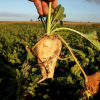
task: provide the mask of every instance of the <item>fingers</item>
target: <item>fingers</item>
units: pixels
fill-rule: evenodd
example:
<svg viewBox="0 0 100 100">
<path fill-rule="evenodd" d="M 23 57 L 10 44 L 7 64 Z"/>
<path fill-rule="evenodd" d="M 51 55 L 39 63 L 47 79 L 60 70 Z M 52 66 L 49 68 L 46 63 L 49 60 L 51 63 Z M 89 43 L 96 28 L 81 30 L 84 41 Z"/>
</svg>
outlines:
<svg viewBox="0 0 100 100">
<path fill-rule="evenodd" d="M 52 8 L 55 9 L 57 6 L 57 0 L 53 0 L 52 4 Z"/>
<path fill-rule="evenodd" d="M 42 8 L 43 14 L 46 14 L 47 16 L 48 12 L 48 2 L 47 2 L 43 0 L 42 2 L 41 0 L 42 4 Z"/>
<path fill-rule="evenodd" d="M 42 15 L 43 15 L 42 4 L 41 5 L 41 0 L 33 0 L 36 7 L 39 14 Z M 31 0 L 31 1 L 32 1 L 32 0 Z"/>
<path fill-rule="evenodd" d="M 47 15 L 48 13 L 48 7 L 49 3 L 48 1 L 54 1 L 52 3 L 51 13 L 53 13 L 55 8 L 56 8 L 57 4 L 57 0 L 49 0 L 47 1 L 47 2 L 43 0 L 42 2 L 42 6 L 43 14 Z"/>
<path fill-rule="evenodd" d="M 46 16 L 48 13 L 48 9 L 49 7 L 48 8 L 49 2 L 50 1 L 52 1 L 52 4 L 51 13 L 53 13 L 55 8 L 56 8 L 57 4 L 57 0 L 28 0 L 34 2 L 35 5 L 39 14 L 41 15 L 45 14 Z"/>
<path fill-rule="evenodd" d="M 51 13 L 55 12 L 54 11 L 53 7 L 52 9 L 51 7 Z"/>
</svg>

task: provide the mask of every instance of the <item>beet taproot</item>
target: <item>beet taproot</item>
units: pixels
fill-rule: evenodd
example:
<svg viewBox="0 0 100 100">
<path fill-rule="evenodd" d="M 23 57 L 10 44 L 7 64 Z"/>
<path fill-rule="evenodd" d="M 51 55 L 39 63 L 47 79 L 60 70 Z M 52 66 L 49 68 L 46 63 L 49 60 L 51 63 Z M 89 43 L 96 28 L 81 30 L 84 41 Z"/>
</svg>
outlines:
<svg viewBox="0 0 100 100">
<path fill-rule="evenodd" d="M 62 44 L 58 36 L 56 35 L 47 35 L 45 36 L 37 42 L 37 44 L 35 48 L 35 52 L 37 56 L 39 67 L 40 65 L 41 71 L 41 72 L 43 79 L 49 78 L 53 78 L 54 74 L 54 72 L 57 60 L 58 59 L 57 56 L 59 56 L 61 51 L 62 45 Z"/>
</svg>

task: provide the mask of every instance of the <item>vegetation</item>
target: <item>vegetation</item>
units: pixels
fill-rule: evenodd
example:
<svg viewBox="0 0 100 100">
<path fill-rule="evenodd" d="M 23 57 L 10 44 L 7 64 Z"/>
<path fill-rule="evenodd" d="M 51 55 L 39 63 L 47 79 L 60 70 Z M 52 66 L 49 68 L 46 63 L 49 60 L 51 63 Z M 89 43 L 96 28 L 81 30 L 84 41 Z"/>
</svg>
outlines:
<svg viewBox="0 0 100 100">
<path fill-rule="evenodd" d="M 26 45 L 28 45 L 30 49 L 35 45 L 35 41 L 40 37 L 43 35 L 44 31 L 41 24 L 31 23 L 26 24 L 20 23 L 16 23 L 12 24 L 1 24 L 0 27 L 0 78 L 0 89 L 1 93 L 0 96 L 1 100 L 6 99 L 15 99 L 19 97 L 20 99 L 18 100 L 24 99 L 24 95 L 27 100 L 27 98 L 42 99 L 59 99 L 61 98 L 62 100 L 66 99 L 70 100 L 71 99 L 78 100 L 78 98 L 83 98 L 80 94 L 80 88 L 81 90 L 84 86 L 84 78 L 76 64 L 66 48 L 63 44 L 62 51 L 59 57 L 69 57 L 69 59 L 65 61 L 61 60 L 58 60 L 55 70 L 54 78 L 46 80 L 42 83 L 35 85 L 38 87 L 31 87 L 33 83 L 39 80 L 37 79 L 40 78 L 40 73 L 41 75 L 40 69 L 37 64 L 37 61 L 33 53 L 34 52 L 28 52 L 25 48 Z M 73 33 L 75 32 L 69 32 L 71 33 L 67 36 L 63 36 L 63 37 L 71 47 L 73 47 L 75 52 L 74 53 L 80 63 L 87 74 L 87 75 L 91 75 L 96 72 L 100 70 L 100 51 L 86 40 L 75 34 Z M 65 27 L 73 28 L 73 29 L 77 30 L 86 34 L 91 32 L 92 31 L 96 31 L 98 35 L 99 38 L 100 36 L 100 29 L 99 31 L 100 26 L 98 25 L 90 25 L 92 26 L 82 25 L 70 26 L 62 25 Z M 97 93 L 93 96 L 94 100 L 95 100 L 99 99 L 99 95 L 100 91 L 99 89 Z M 37 80 L 33 81 L 36 76 Z M 23 73 L 25 75 L 22 75 L 22 71 Z M 60 27 L 59 25 L 56 27 Z M 75 94 L 74 95 L 74 96 L 71 95 Z M 28 90 L 31 89 L 30 91 Z"/>
<path fill-rule="evenodd" d="M 41 79 L 41 75 L 40 68 L 37 61 L 36 57 L 33 52 L 32 49 L 37 41 L 37 39 L 44 35 L 45 31 L 42 26 L 41 24 L 29 23 L 15 23 L 13 24 L 1 24 L 0 27 L 0 93 L 1 91 L 0 98 L 2 100 L 19 100 L 40 99 L 49 99 L 53 100 L 57 99 L 68 100 L 81 100 L 85 99 L 85 96 L 83 96 L 83 92 L 87 92 L 87 96 L 91 98 L 89 99 L 95 100 L 100 99 L 99 95 L 100 91 L 97 86 L 97 88 L 98 92 L 93 94 L 93 96 L 91 96 L 92 94 L 87 91 L 84 91 L 87 85 L 86 85 L 85 81 L 84 76 L 78 66 L 75 62 L 72 56 L 69 51 L 66 47 L 66 45 L 62 44 L 62 48 L 60 56 L 58 57 L 58 61 L 57 61 L 55 70 L 54 77 L 53 79 L 47 79 L 41 83 L 37 84 L 36 82 L 40 80 Z M 100 68 L 100 53 L 99 49 L 84 38 L 82 36 L 75 34 L 75 32 L 67 30 L 63 30 L 62 34 L 59 32 L 66 42 L 70 47 L 77 59 L 77 60 L 88 76 L 89 75 L 98 76 L 99 74 L 98 75 Z M 95 41 L 100 41 L 100 26 L 98 25 L 92 25 L 87 27 L 87 25 L 71 26 L 67 26 L 62 24 L 62 28 L 63 27 L 71 28 L 86 34 L 87 36 L 91 34 L 88 33 L 91 33 L 95 39 L 96 32 L 97 34 L 97 39 L 99 39 Z M 62 35 L 63 32 L 65 34 L 66 31 L 67 35 Z M 55 27 L 60 27 L 60 24 Z M 98 77 L 97 80 L 98 82 Z"/>
</svg>

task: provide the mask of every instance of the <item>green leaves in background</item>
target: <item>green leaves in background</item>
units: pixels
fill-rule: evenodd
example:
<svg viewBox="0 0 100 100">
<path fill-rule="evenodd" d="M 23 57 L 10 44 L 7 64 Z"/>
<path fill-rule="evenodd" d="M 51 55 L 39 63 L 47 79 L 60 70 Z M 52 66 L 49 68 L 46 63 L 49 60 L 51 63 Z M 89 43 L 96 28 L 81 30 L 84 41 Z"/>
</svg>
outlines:
<svg viewBox="0 0 100 100">
<path fill-rule="evenodd" d="M 82 37 L 84 37 L 89 41 L 100 50 L 100 42 L 98 41 L 97 32 L 95 30 L 94 32 L 82 35 L 84 36 Z"/>
<path fill-rule="evenodd" d="M 85 57 L 84 51 L 83 53 L 81 50 L 71 48 L 73 52 L 77 53 L 79 57 L 80 55 L 81 59 L 84 59 Z"/>
<path fill-rule="evenodd" d="M 55 71 L 55 75 L 53 79 L 48 79 L 43 82 L 39 84 L 35 84 L 41 76 L 40 73 L 40 69 L 38 66 L 34 66 L 37 64 L 36 58 L 32 52 L 28 52 L 25 50 L 25 46 L 29 45 L 29 49 L 34 46 L 36 39 L 42 35 L 44 31 L 41 24 L 26 23 L 26 24 L 21 23 L 17 24 L 4 24 L 0 25 L 0 76 L 0 89 L 1 93 L 0 96 L 0 100 L 11 100 L 15 100 L 16 98 L 16 93 L 19 98 L 21 98 L 18 100 L 41 99 L 43 100 L 47 98 L 54 99 L 71 100 L 80 100 L 79 92 L 80 88 L 84 87 L 84 78 L 81 73 L 79 68 L 75 64 L 73 60 L 73 58 L 71 58 L 65 61 L 62 61 L 58 60 Z M 96 71 L 100 70 L 100 51 L 98 51 L 90 46 L 91 45 L 85 46 L 89 43 L 86 39 L 82 39 L 82 42 L 81 42 L 83 46 L 78 46 L 79 37 L 81 37 L 76 34 L 72 34 L 74 33 L 69 31 L 64 30 L 63 32 L 59 31 L 54 33 L 56 34 L 60 33 L 68 43 L 71 47 L 74 47 L 74 49 L 72 48 L 72 50 L 78 60 L 87 73 L 89 75 L 93 74 Z M 87 26 L 83 25 L 77 26 L 70 26 L 69 24 L 68 28 L 69 27 L 87 34 L 82 34 L 85 36 L 96 43 L 98 41 L 96 36 L 95 36 L 91 33 L 89 33 L 90 30 L 94 32 L 96 29 L 96 33 L 100 34 L 100 26 L 95 26 L 95 28 L 91 25 L 87 27 Z M 67 50 L 65 46 L 63 44 L 63 47 L 62 52 L 60 56 L 61 58 L 66 57 L 70 57 L 68 50 Z M 94 96 L 94 100 L 98 100 L 98 97 L 100 100 L 100 89 L 97 94 L 97 95 Z M 23 96 L 23 92 L 27 91 L 28 95 L 28 99 L 24 97 Z M 21 40 L 24 40 L 25 44 L 23 43 L 22 45 Z M 17 62 L 17 57 L 19 59 L 21 63 L 20 64 L 18 60 Z M 75 43 L 74 46 L 70 44 Z M 28 62 L 26 61 L 28 56 Z M 14 62 L 9 59 L 14 60 Z M 77 95 L 74 94 L 77 92 Z M 69 55 L 69 56 L 65 56 L 68 55 Z"/>
<path fill-rule="evenodd" d="M 33 75 L 35 76 L 31 76 L 32 82 L 34 84 L 40 79 L 41 75 Z"/>
</svg>

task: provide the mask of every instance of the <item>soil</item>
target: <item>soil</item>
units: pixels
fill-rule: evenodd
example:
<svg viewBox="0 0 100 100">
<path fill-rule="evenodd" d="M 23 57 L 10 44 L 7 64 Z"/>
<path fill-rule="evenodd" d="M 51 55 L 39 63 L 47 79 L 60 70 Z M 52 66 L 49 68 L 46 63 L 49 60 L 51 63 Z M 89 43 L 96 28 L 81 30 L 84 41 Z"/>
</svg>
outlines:
<svg viewBox="0 0 100 100">
<path fill-rule="evenodd" d="M 88 80 L 88 82 L 86 84 L 87 90 L 88 88 L 91 92 L 91 96 L 92 95 L 96 94 L 99 88 L 100 78 L 100 71 L 97 72 L 90 76 L 87 76 Z"/>
<path fill-rule="evenodd" d="M 95 25 L 100 25 L 100 23 L 90 22 L 74 22 L 64 21 L 63 24 L 66 25 L 92 25 L 97 24 Z M 41 25 L 41 22 L 39 21 L 0 21 L 0 24 L 7 24 L 20 23 L 40 23 Z"/>
<path fill-rule="evenodd" d="M 80 92 L 83 96 L 84 94 L 85 93 L 83 92 L 88 91 L 88 94 L 92 95 L 91 96 L 97 93 L 99 88 L 100 80 L 100 71 L 97 72 L 92 75 L 88 76 L 87 75 L 88 81 L 85 86 L 84 89 L 81 89 Z"/>
</svg>

